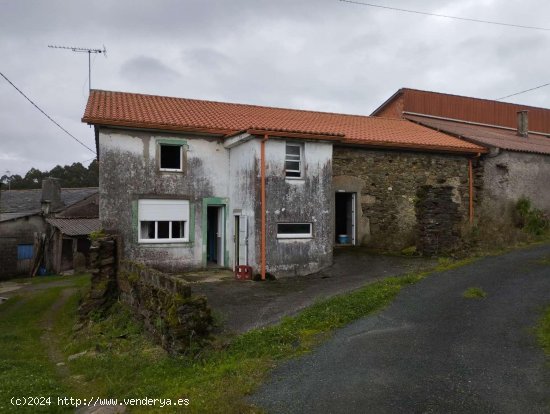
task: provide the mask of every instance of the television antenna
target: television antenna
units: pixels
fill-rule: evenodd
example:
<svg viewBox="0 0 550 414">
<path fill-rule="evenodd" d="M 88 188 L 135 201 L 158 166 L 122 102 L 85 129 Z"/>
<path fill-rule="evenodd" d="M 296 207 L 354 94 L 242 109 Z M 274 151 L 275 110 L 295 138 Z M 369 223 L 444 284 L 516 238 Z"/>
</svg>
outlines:
<svg viewBox="0 0 550 414">
<path fill-rule="evenodd" d="M 65 49 L 70 50 L 77 53 L 87 53 L 88 57 L 89 87 L 89 92 L 91 89 L 91 53 L 98 54 L 103 54 L 106 58 L 106 49 L 103 44 L 103 49 L 96 49 L 77 47 L 64 46 L 52 45 L 48 45 L 49 48 L 60 49 Z"/>
</svg>

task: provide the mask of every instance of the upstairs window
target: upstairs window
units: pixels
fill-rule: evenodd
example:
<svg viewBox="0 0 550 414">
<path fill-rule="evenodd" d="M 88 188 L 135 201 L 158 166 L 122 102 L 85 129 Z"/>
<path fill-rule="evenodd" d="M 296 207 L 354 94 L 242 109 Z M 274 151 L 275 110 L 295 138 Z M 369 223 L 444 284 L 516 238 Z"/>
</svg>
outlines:
<svg viewBox="0 0 550 414">
<path fill-rule="evenodd" d="M 139 239 L 139 243 L 166 243 L 189 242 L 189 200 L 171 200 L 149 199 L 144 199 L 138 201 Z"/>
<path fill-rule="evenodd" d="M 301 178 L 303 169 L 302 161 L 302 146 L 299 144 L 294 144 L 286 143 L 285 169 L 285 173 L 286 177 L 293 178 Z"/>
<path fill-rule="evenodd" d="M 179 172 L 183 171 L 183 145 L 175 144 L 168 144 L 160 143 L 159 146 L 160 159 L 159 163 L 159 167 L 161 171 L 170 171 Z"/>
</svg>

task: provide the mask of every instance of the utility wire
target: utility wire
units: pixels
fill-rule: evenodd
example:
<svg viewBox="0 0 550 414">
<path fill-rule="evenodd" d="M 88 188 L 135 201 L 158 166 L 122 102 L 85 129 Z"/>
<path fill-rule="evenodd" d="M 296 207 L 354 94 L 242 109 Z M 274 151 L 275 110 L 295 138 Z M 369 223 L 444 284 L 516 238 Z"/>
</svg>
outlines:
<svg viewBox="0 0 550 414">
<path fill-rule="evenodd" d="M 35 103 L 28 97 L 0 71 L 0 75 L 12 86 L 26 99 L 37 109 L 51 121 L 68 135 L 76 141 L 81 145 L 90 151 L 95 154 L 96 152 L 82 142 L 68 131 L 52 118 L 43 110 Z"/>
<path fill-rule="evenodd" d="M 499 98 L 495 99 L 498 100 L 502 100 L 511 97 L 515 96 L 528 92 L 545 87 L 550 85 L 550 83 L 546 83 L 546 84 L 541 85 L 525 90 L 512 94 Z"/>
<path fill-rule="evenodd" d="M 464 21 L 488 24 L 518 28 L 535 30 L 550 31 L 550 28 L 547 28 L 531 26 L 512 24 L 492 21 L 470 18 L 460 17 L 454 16 L 420 11 L 386 6 L 375 4 L 351 0 L 338 0 L 341 2 L 365 6 L 390 10 L 409 13 L 422 15 L 452 19 Z"/>
</svg>

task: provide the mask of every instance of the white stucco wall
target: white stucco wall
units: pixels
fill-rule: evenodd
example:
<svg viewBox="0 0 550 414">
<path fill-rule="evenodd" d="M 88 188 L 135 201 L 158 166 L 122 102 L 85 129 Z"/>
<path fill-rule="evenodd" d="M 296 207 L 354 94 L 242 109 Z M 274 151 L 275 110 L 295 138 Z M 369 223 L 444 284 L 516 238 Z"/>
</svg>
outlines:
<svg viewBox="0 0 550 414">
<path fill-rule="evenodd" d="M 202 200 L 206 197 L 229 198 L 229 153 L 218 139 L 188 135 L 135 132 L 123 130 L 101 129 L 99 136 L 100 164 L 100 215 L 104 228 L 118 231 L 123 236 L 126 255 L 130 258 L 140 260 L 165 270 L 174 271 L 200 267 L 203 261 Z M 172 197 L 189 199 L 194 219 L 194 240 L 189 243 L 177 243 L 145 244 L 137 242 L 136 215 L 137 200 L 144 197 L 168 198 Z M 184 139 L 188 145 L 184 172 L 163 172 L 158 170 L 157 151 L 157 140 Z"/>
</svg>

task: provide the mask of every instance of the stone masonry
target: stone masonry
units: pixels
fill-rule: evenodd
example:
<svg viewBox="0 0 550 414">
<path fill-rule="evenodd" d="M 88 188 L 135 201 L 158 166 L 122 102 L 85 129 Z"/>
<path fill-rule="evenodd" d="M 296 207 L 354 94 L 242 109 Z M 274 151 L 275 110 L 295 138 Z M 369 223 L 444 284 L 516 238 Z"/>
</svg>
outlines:
<svg viewBox="0 0 550 414">
<path fill-rule="evenodd" d="M 348 184 L 346 191 L 358 192 L 358 241 L 362 244 L 386 250 L 399 250 L 411 246 L 417 246 L 429 253 L 438 248 L 429 245 L 426 238 L 420 243 L 420 237 L 416 204 L 419 200 L 419 190 L 425 186 L 446 188 L 444 190 L 431 192 L 430 201 L 437 202 L 433 197 L 443 197 L 442 202 L 454 211 L 445 217 L 452 220 L 450 232 L 460 231 L 468 221 L 469 188 L 468 167 L 468 159 L 463 156 L 423 152 L 376 150 L 342 147 L 334 147 L 333 156 L 333 171 L 335 190 L 338 190 L 338 183 Z M 423 224 L 432 219 L 427 214 L 435 209 L 421 209 L 420 218 Z M 439 209 L 437 215 L 441 218 Z M 426 235 L 425 228 L 422 234 Z"/>
<path fill-rule="evenodd" d="M 91 292 L 81 305 L 80 310 L 81 317 L 85 318 L 94 313 L 103 313 L 118 299 L 133 309 L 137 318 L 143 322 L 146 330 L 156 342 L 169 352 L 176 354 L 201 346 L 209 336 L 213 320 L 205 297 L 192 294 L 190 285 L 185 281 L 135 262 L 117 259 L 117 252 L 122 251 L 119 239 L 111 236 L 104 236 L 93 241 L 91 249 L 93 264 Z"/>
</svg>

